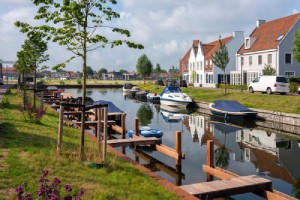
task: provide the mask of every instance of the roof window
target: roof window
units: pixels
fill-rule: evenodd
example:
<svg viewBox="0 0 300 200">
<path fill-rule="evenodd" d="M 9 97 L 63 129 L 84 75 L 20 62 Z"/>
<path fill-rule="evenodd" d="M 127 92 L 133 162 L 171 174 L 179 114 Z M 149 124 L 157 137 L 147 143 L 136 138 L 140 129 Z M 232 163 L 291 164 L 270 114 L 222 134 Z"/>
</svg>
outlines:
<svg viewBox="0 0 300 200">
<path fill-rule="evenodd" d="M 282 39 L 284 36 L 284 34 L 281 35 L 280 34 L 276 40 L 277 41 L 283 40 Z"/>
</svg>

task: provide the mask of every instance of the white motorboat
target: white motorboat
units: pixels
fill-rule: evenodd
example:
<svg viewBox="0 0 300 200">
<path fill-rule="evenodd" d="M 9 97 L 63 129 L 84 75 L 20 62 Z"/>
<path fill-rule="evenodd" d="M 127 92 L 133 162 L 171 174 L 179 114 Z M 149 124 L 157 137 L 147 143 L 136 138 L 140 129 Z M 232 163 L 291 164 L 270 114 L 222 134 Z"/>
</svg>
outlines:
<svg viewBox="0 0 300 200">
<path fill-rule="evenodd" d="M 175 106 L 181 107 L 185 107 L 189 104 L 193 102 L 191 97 L 186 94 L 187 93 L 182 92 L 180 88 L 177 86 L 166 86 L 165 88 L 160 95 L 160 103 L 164 105 Z"/>
<path fill-rule="evenodd" d="M 133 87 L 134 86 L 130 83 L 125 83 L 123 86 L 123 92 L 129 92 Z"/>
</svg>

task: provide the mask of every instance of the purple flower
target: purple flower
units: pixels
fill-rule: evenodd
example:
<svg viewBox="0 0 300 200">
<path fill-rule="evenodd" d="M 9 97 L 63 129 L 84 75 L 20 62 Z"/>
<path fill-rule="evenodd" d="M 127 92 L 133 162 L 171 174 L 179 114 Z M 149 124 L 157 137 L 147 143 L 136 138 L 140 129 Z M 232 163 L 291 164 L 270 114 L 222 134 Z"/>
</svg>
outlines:
<svg viewBox="0 0 300 200">
<path fill-rule="evenodd" d="M 22 186 L 18 186 L 15 191 L 18 193 L 23 193 L 24 189 L 24 187 Z"/>
<path fill-rule="evenodd" d="M 72 200 L 72 196 L 70 195 L 68 195 L 64 197 L 64 200 Z"/>
<path fill-rule="evenodd" d="M 71 184 L 70 186 L 69 184 L 65 186 L 65 190 L 69 192 L 72 191 Z"/>
</svg>

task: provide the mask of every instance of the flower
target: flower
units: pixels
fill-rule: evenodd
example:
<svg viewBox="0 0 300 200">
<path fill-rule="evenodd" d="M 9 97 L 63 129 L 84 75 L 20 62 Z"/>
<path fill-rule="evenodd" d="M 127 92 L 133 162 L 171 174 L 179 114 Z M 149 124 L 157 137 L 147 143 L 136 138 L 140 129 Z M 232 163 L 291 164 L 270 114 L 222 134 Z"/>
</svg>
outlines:
<svg viewBox="0 0 300 200">
<path fill-rule="evenodd" d="M 70 185 L 69 184 L 65 186 L 65 190 L 69 192 L 73 190 L 72 189 Z"/>
</svg>

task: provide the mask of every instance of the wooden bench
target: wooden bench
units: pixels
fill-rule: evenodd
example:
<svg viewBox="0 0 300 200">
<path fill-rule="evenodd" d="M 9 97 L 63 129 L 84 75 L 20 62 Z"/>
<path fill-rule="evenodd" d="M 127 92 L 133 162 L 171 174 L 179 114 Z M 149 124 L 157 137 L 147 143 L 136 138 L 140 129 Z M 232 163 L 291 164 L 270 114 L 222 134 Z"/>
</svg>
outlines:
<svg viewBox="0 0 300 200">
<path fill-rule="evenodd" d="M 197 183 L 193 184 L 185 185 L 180 186 L 180 188 L 195 196 L 199 196 L 202 199 L 209 199 L 218 197 L 222 197 L 251 192 L 257 192 L 267 190 L 271 190 L 272 186 L 272 182 L 270 180 L 254 175 L 248 176 L 241 176 L 233 178 L 208 182 Z"/>
</svg>

